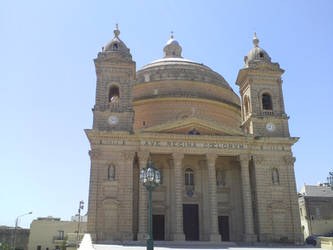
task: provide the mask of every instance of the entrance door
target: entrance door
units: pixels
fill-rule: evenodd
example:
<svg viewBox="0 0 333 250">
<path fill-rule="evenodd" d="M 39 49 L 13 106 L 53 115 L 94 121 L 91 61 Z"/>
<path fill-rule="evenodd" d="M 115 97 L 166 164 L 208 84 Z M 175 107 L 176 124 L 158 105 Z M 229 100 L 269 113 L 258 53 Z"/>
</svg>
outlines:
<svg viewBox="0 0 333 250">
<path fill-rule="evenodd" d="M 193 241 L 198 240 L 199 240 L 199 222 L 198 209 L 198 205 L 194 204 L 183 204 L 183 228 L 185 236 L 185 240 Z"/>
<path fill-rule="evenodd" d="M 153 240 L 162 240 L 166 239 L 164 237 L 164 215 L 153 215 Z"/>
<path fill-rule="evenodd" d="M 218 220 L 219 234 L 221 234 L 221 237 L 222 241 L 228 241 L 230 240 L 229 233 L 229 216 L 218 216 Z"/>
</svg>

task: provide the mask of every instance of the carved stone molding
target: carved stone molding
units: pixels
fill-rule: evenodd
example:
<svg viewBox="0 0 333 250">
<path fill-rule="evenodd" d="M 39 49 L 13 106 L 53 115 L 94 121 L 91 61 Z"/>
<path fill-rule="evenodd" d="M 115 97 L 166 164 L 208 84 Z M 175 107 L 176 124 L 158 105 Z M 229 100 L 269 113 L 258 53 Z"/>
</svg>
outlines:
<svg viewBox="0 0 333 250">
<path fill-rule="evenodd" d="M 135 152 L 127 151 L 129 152 L 124 151 L 126 152 L 121 152 L 121 159 L 124 161 L 132 161 L 134 160 Z"/>
<path fill-rule="evenodd" d="M 287 163 L 285 164 L 292 165 L 295 163 L 296 159 L 295 157 L 291 156 L 285 156 L 284 159 L 284 161 Z"/>
<path fill-rule="evenodd" d="M 211 153 L 207 153 L 206 156 L 207 162 L 207 166 L 213 166 L 214 168 L 215 164 L 217 158 L 217 154 Z"/>
<path fill-rule="evenodd" d="M 249 162 L 251 158 L 252 157 L 248 154 L 240 154 L 238 157 L 239 161 L 241 162 L 245 161 Z"/>
<path fill-rule="evenodd" d="M 146 151 L 142 151 L 137 153 L 139 160 L 139 164 L 140 168 L 142 168 L 146 167 L 150 153 L 151 152 Z"/>
<path fill-rule="evenodd" d="M 258 163 L 258 165 L 262 164 L 265 160 L 265 157 L 260 155 L 254 155 L 253 158 L 254 164 L 257 165 Z"/>
<path fill-rule="evenodd" d="M 89 153 L 90 158 L 93 160 L 94 160 L 98 159 L 101 154 L 98 150 L 90 150 Z"/>
<path fill-rule="evenodd" d="M 175 164 L 181 162 L 182 161 L 184 157 L 184 153 L 173 153 L 172 156 Z"/>
</svg>

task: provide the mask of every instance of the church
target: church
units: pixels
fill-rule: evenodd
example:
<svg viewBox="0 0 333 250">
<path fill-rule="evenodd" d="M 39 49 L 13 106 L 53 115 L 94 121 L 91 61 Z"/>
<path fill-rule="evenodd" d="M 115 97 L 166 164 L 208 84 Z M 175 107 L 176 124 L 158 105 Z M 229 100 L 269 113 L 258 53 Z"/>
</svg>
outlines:
<svg viewBox="0 0 333 250">
<path fill-rule="evenodd" d="M 253 40 L 253 47 L 244 58 L 244 67 L 239 70 L 236 83 L 239 88 L 239 97 L 222 76 L 205 65 L 182 57 L 182 46 L 172 35 L 163 49 L 164 56 L 137 70 L 129 49 L 120 38 L 118 25 L 114 31 L 114 38 L 105 45 L 94 60 L 97 78 L 95 104 L 93 108 L 93 128 L 85 130 L 91 146 L 89 153 L 91 161 L 88 214 L 88 231 L 96 243 L 123 241 L 145 241 L 148 231 L 148 192 L 139 180 L 140 170 L 146 167 L 149 156 L 161 173 L 161 184 L 152 192 L 153 240 L 182 241 L 284 242 L 299 244 L 303 242 L 301 230 L 294 171 L 294 159 L 291 148 L 298 138 L 290 136 L 284 103 L 281 77 L 284 72 L 259 45 L 259 40 L 255 34 Z"/>
</svg>

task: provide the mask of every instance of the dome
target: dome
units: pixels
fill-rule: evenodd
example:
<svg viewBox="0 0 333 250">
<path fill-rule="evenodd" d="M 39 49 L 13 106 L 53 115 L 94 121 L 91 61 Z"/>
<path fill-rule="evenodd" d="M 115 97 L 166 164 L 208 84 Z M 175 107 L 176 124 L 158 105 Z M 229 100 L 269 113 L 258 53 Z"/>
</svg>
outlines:
<svg viewBox="0 0 333 250">
<path fill-rule="evenodd" d="M 175 45 L 179 46 L 179 45 L 178 41 L 173 38 L 173 34 L 170 39 L 167 41 L 166 45 L 172 45 L 170 44 Z"/>
<path fill-rule="evenodd" d="M 271 63 L 271 59 L 267 52 L 263 49 L 258 46 L 259 42 L 259 40 L 256 35 L 256 33 L 254 33 L 253 44 L 254 44 L 254 48 L 250 50 L 250 51 L 247 56 L 246 55 L 244 59 L 245 63 L 245 67 L 249 67 L 249 65 L 253 63 L 257 63 L 264 62 Z"/>
<path fill-rule="evenodd" d="M 222 76 L 205 65 L 183 58 L 181 55 L 182 48 L 172 35 L 164 47 L 164 57 L 154 61 L 140 69 L 136 74 L 136 81 L 133 88 L 133 107 L 135 111 L 135 122 L 134 129 L 140 129 L 145 127 L 149 127 L 172 121 L 186 119 L 191 117 L 198 118 L 220 123 L 230 127 L 240 127 L 240 103 L 239 98 L 233 91 L 227 82 Z"/>
<path fill-rule="evenodd" d="M 231 90 L 231 88 L 224 78 L 219 74 L 203 64 L 199 63 L 186 59 L 181 56 L 182 48 L 176 39 L 175 41 L 173 34 L 166 44 L 163 50 L 164 52 L 164 58 L 156 60 L 151 63 L 147 65 L 142 67 L 137 73 L 137 77 L 136 84 L 147 82 L 148 76 L 149 74 L 149 81 L 158 80 L 158 81 L 169 80 L 185 80 L 205 82 L 213 84 L 218 85 Z"/>
</svg>

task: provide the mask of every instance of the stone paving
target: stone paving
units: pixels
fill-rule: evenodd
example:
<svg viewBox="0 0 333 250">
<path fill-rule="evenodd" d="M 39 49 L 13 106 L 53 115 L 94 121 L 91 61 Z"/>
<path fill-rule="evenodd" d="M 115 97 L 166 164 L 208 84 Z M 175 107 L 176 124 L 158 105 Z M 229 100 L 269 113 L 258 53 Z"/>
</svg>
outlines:
<svg viewBox="0 0 333 250">
<path fill-rule="evenodd" d="M 260 250 L 267 249 L 314 249 L 319 248 L 309 245 L 300 246 L 296 246 L 290 245 L 292 246 L 282 245 L 269 245 L 271 246 L 263 245 L 255 245 L 257 246 L 241 244 L 239 245 L 233 246 L 217 245 L 211 246 L 213 245 L 203 245 L 197 246 L 193 245 L 181 246 L 155 246 L 154 249 L 157 250 L 165 250 L 169 249 L 171 250 L 194 249 L 198 250 L 211 249 L 221 249 L 240 250 L 252 249 L 250 250 L 258 249 L 262 249 Z M 107 245 L 97 244 L 93 246 L 97 250 L 118 250 L 116 249 L 123 250 L 145 250 L 146 248 L 145 246 L 123 245 Z"/>
</svg>

